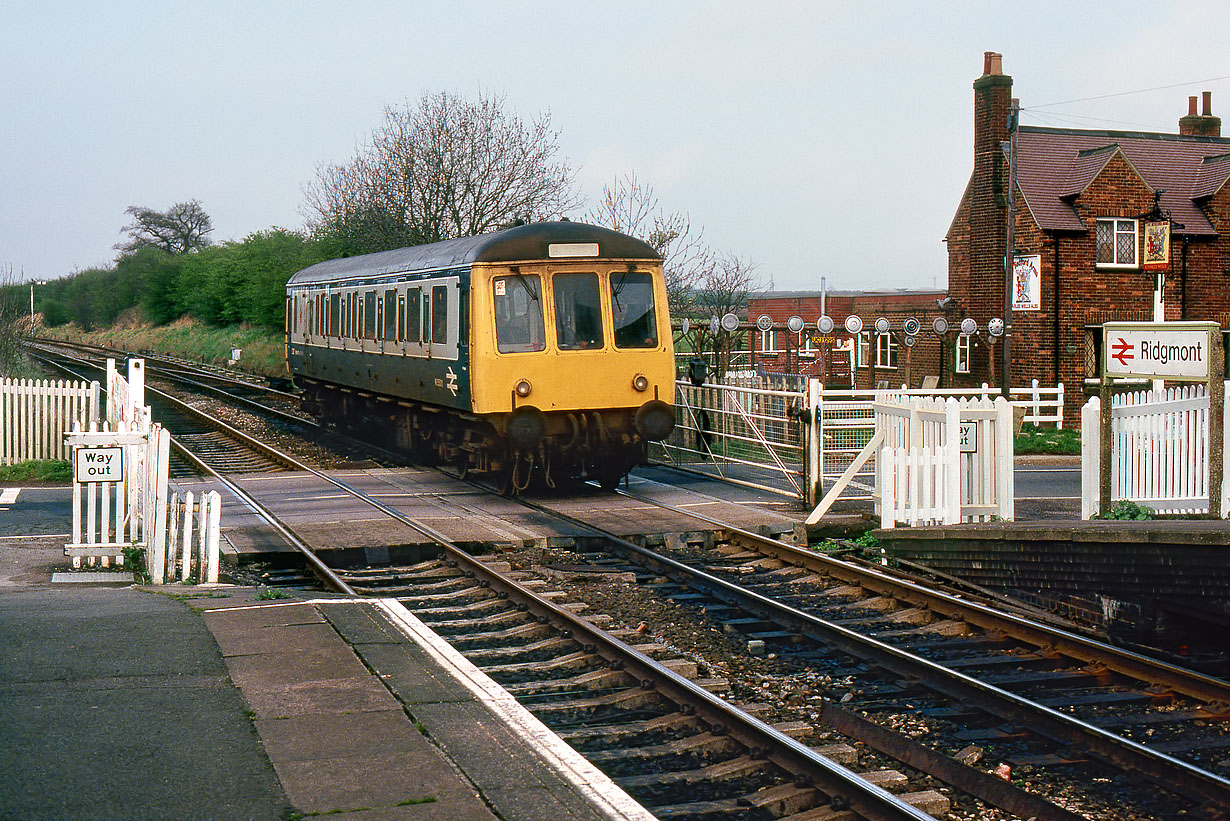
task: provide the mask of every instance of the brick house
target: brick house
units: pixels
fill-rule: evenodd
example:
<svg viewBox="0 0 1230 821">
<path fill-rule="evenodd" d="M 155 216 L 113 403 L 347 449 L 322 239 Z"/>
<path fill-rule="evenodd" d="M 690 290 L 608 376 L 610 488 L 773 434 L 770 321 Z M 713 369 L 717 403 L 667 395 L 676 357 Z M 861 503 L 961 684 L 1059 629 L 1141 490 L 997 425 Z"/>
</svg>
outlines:
<svg viewBox="0 0 1230 821">
<path fill-rule="evenodd" d="M 1009 192 L 1009 149 L 1012 78 L 1002 73 L 1001 55 L 986 53 L 983 75 L 974 81 L 974 169 L 946 237 L 949 260 L 949 295 L 983 329 L 990 318 L 1004 316 L 1009 193 L 1014 197 L 1014 269 L 1011 322 L 1011 383 L 1020 386 L 1035 378 L 1045 384 L 1066 383 L 1065 425 L 1077 425 L 1086 393 L 1079 388 L 1097 375 L 1101 323 L 1108 321 L 1211 320 L 1230 326 L 1230 157 L 1230 139 L 1221 138 L 1221 119 L 1211 114 L 1211 93 L 1204 92 L 1202 113 L 1197 113 L 1197 98 L 1191 97 L 1177 134 L 1021 127 L 1017 128 L 1016 190 Z M 1171 236 L 1169 269 L 1160 274 L 1143 269 L 1144 227 L 1149 222 L 1169 222 Z M 985 347 L 971 352 L 968 380 L 994 382 L 1000 367 Z"/>
<path fill-rule="evenodd" d="M 822 378 L 827 388 L 873 388 L 879 385 L 919 387 L 925 376 L 935 376 L 946 383 L 945 362 L 950 362 L 955 336 L 949 332 L 943 343 L 933 330 L 934 318 L 948 314 L 941 305 L 947 294 L 942 290 L 861 291 L 847 290 L 811 291 L 776 291 L 750 295 L 748 305 L 752 361 L 757 369 L 765 372 L 802 374 Z M 853 338 L 843 329 L 846 317 L 853 314 L 861 318 L 865 328 Z M 920 324 L 912 345 L 906 344 L 905 323 L 911 316 Z M 826 313 L 835 323 L 830 334 L 820 334 L 816 321 Z M 792 316 L 803 320 L 803 331 L 793 333 L 787 326 Z M 888 319 L 889 331 L 881 334 L 874 327 L 878 318 Z M 756 328 L 756 321 L 766 315 L 772 323 L 768 330 Z M 950 350 L 947 357 L 940 355 L 943 348 Z"/>
</svg>

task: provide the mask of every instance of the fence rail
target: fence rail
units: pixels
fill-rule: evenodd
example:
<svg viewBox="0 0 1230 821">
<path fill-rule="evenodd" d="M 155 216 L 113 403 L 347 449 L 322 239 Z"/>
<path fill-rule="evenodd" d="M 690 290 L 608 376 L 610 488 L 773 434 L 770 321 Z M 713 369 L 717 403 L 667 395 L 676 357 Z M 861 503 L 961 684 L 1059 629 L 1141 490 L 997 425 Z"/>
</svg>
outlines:
<svg viewBox="0 0 1230 821">
<path fill-rule="evenodd" d="M 35 460 L 68 460 L 69 450 L 64 441 L 64 434 L 79 425 L 85 428 L 99 419 L 99 382 L 73 382 L 62 380 L 17 380 L 0 378 L 0 464 L 8 465 Z"/>
</svg>

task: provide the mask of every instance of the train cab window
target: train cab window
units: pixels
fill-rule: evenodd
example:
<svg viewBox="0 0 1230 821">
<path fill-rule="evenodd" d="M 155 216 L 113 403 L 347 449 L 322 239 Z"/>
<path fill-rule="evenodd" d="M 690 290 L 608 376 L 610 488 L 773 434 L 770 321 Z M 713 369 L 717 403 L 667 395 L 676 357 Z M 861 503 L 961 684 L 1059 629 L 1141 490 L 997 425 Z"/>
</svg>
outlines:
<svg viewBox="0 0 1230 821">
<path fill-rule="evenodd" d="M 417 287 L 408 290 L 406 297 L 405 339 L 417 343 L 421 341 L 421 312 L 422 304 L 421 289 Z"/>
<path fill-rule="evenodd" d="M 614 335 L 615 345 L 620 348 L 652 348 L 658 346 L 658 337 L 652 276 L 648 273 L 640 272 L 624 272 L 611 274 L 611 300 L 614 323 Z"/>
<path fill-rule="evenodd" d="M 518 275 L 495 278 L 493 282 L 497 349 L 501 353 L 541 351 L 545 349 L 545 335 L 541 293 L 541 280 L 537 275 Z"/>
<path fill-rule="evenodd" d="M 448 309 L 448 294 L 446 285 L 437 285 L 432 287 L 431 298 L 432 302 L 431 313 L 431 341 L 436 344 L 443 344 L 447 342 Z"/>
<path fill-rule="evenodd" d="M 383 323 L 383 333 L 382 338 L 391 341 L 397 339 L 397 293 L 395 289 L 389 289 L 384 292 L 384 297 L 383 304 L 384 308 Z"/>
<path fill-rule="evenodd" d="M 598 277 L 594 274 L 555 274 L 552 279 L 557 332 L 557 345 L 564 350 L 574 350 L 600 348 L 604 346 Z"/>
</svg>

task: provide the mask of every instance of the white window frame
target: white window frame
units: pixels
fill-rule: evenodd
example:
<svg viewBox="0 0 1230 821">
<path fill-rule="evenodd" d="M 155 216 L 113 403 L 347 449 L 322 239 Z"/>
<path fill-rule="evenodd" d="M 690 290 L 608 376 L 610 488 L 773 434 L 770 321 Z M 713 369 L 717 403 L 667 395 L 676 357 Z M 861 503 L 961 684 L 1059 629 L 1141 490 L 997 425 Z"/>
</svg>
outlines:
<svg viewBox="0 0 1230 821">
<path fill-rule="evenodd" d="M 898 366 L 898 343 L 892 331 L 885 333 L 876 334 L 876 369 L 896 370 Z"/>
<path fill-rule="evenodd" d="M 812 333 L 805 329 L 799 332 L 797 349 L 800 357 L 814 358 L 816 354 Z"/>
<path fill-rule="evenodd" d="M 961 374 L 966 374 L 970 373 L 970 356 L 972 349 L 972 336 L 967 334 L 958 334 L 955 347 L 954 372 Z"/>
<path fill-rule="evenodd" d="M 857 350 L 857 362 L 856 367 L 861 368 L 865 368 L 869 367 L 871 358 L 870 349 L 870 331 L 862 331 L 858 333 Z"/>
<path fill-rule="evenodd" d="M 1139 221 L 1135 219 L 1111 217 L 1097 219 L 1095 229 L 1095 261 L 1099 256 L 1099 251 L 1102 246 L 1100 237 L 1102 226 L 1109 224 L 1111 235 L 1111 248 L 1113 260 L 1108 262 L 1096 261 L 1096 267 L 1100 269 L 1134 269 L 1139 267 L 1140 244 L 1139 239 Z M 1121 236 L 1127 236 L 1130 228 L 1132 239 L 1132 258 L 1130 262 L 1118 258 L 1118 241 Z"/>
<path fill-rule="evenodd" d="M 770 329 L 760 331 L 760 351 L 763 353 L 777 353 L 781 351 L 776 347 L 776 336 L 775 329 Z"/>
</svg>

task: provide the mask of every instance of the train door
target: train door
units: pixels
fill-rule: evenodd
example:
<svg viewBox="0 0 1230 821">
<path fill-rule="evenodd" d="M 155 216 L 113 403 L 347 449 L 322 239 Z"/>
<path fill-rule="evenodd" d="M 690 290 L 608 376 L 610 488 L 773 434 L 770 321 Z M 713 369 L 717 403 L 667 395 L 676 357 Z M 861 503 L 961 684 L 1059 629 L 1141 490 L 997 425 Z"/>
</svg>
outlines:
<svg viewBox="0 0 1230 821">
<path fill-rule="evenodd" d="M 423 342 L 429 357 L 454 361 L 458 359 L 460 330 L 460 297 L 459 280 L 456 276 L 443 280 L 434 280 L 423 284 L 423 320 L 422 324 Z"/>
</svg>

